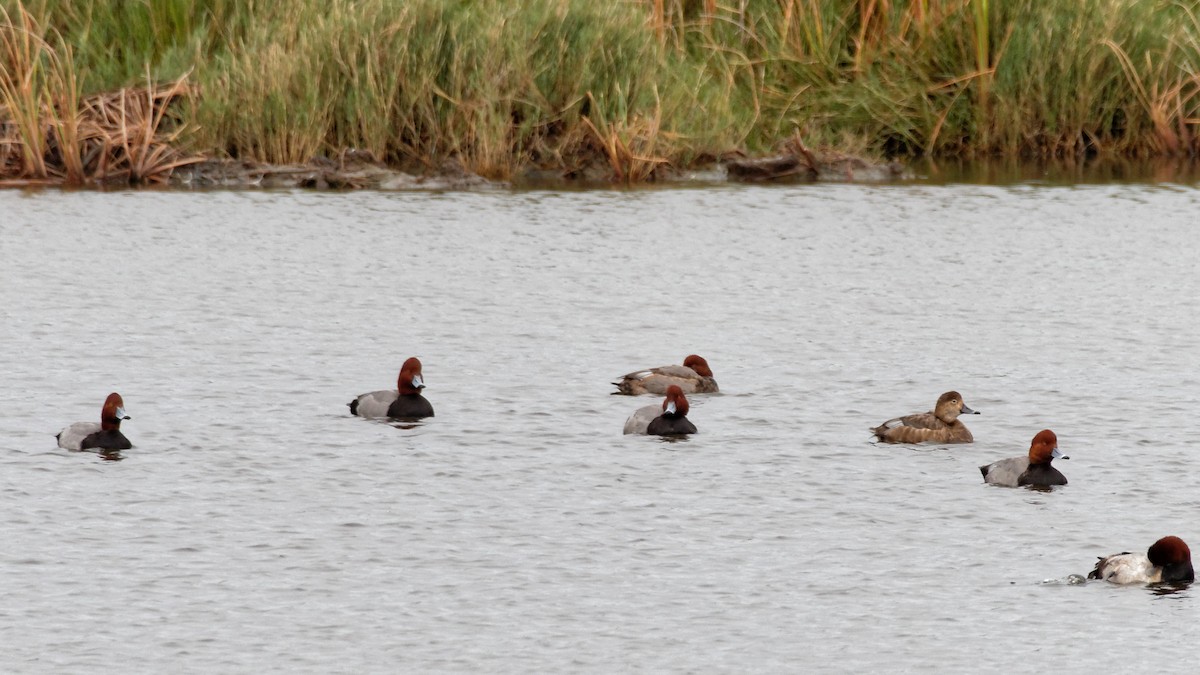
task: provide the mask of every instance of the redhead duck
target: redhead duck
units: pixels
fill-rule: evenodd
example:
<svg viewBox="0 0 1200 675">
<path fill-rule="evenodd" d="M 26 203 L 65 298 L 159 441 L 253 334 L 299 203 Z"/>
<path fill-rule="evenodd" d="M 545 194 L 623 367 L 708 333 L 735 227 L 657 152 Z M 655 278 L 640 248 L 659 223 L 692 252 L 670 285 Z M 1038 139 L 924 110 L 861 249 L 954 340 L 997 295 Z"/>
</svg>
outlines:
<svg viewBox="0 0 1200 675">
<path fill-rule="evenodd" d="M 1055 458 L 1070 459 L 1057 448 L 1057 438 L 1053 431 L 1047 429 L 1039 432 L 1033 439 L 1027 456 L 1005 459 L 980 467 L 986 483 L 1010 487 L 1030 485 L 1035 486 L 1046 486 L 1067 485 L 1067 478 L 1050 464 Z"/>
<path fill-rule="evenodd" d="M 672 435 L 683 435 L 696 433 L 697 429 L 686 417 L 689 410 L 689 404 L 681 387 L 677 385 L 671 385 L 667 388 L 666 397 L 661 405 L 652 405 L 641 408 L 628 418 L 624 427 L 624 434 L 641 434 L 665 436 Z"/>
<path fill-rule="evenodd" d="M 132 447 L 131 443 L 120 431 L 121 420 L 132 419 L 125 412 L 123 400 L 119 394 L 114 392 L 107 397 L 102 408 L 100 423 L 88 422 L 79 422 L 72 424 L 56 435 L 59 447 L 69 450 L 85 450 L 93 448 L 103 450 L 126 450 Z"/>
<path fill-rule="evenodd" d="M 1127 552 L 1100 558 L 1094 569 L 1088 575 L 1088 579 L 1100 579 L 1118 584 L 1141 584 L 1191 582 L 1195 579 L 1190 556 L 1190 548 L 1177 536 L 1166 536 L 1151 545 L 1145 555 Z"/>
<path fill-rule="evenodd" d="M 619 382 L 613 382 L 619 388 L 614 394 L 634 395 L 649 394 L 665 395 L 669 386 L 676 385 L 686 394 L 703 393 L 715 393 L 720 390 L 705 359 L 693 353 L 685 358 L 682 366 L 671 365 L 641 370 L 624 375 Z"/>
<path fill-rule="evenodd" d="M 367 393 L 359 396 L 348 404 L 351 414 L 369 418 L 387 417 L 391 418 L 414 419 L 434 416 L 434 411 L 429 401 L 421 395 L 421 389 L 426 388 L 422 376 L 422 364 L 417 358 L 413 357 L 406 360 L 402 366 L 398 379 L 398 391 L 384 390 Z"/>
<path fill-rule="evenodd" d="M 973 443 L 973 437 L 967 427 L 957 418 L 962 414 L 980 414 L 965 405 L 960 394 L 954 391 L 949 391 L 940 396 L 933 411 L 891 419 L 871 430 L 878 440 L 890 443 L 919 443 L 923 442 L 948 443 Z"/>
</svg>

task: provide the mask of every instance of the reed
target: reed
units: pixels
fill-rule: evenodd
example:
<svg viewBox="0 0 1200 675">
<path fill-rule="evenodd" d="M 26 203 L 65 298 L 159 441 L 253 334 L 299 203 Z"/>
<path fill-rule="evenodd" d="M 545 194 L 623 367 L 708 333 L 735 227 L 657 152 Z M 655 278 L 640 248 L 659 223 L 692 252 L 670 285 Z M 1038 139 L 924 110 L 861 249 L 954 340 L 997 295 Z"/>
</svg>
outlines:
<svg viewBox="0 0 1200 675">
<path fill-rule="evenodd" d="M 148 81 L 143 89 L 125 88 L 113 93 L 83 96 L 71 46 L 54 29 L 47 29 L 18 1 L 12 9 L 0 7 L 0 178 L 33 181 L 53 179 L 72 184 L 118 181 L 131 182 L 165 182 L 173 169 L 199 159 L 182 154 L 176 146 L 184 127 L 167 118 L 170 105 L 186 93 L 185 77 L 163 86 Z"/>
<path fill-rule="evenodd" d="M 246 36 L 239 50 L 226 52 L 216 67 L 197 71 L 201 96 L 193 113 L 199 128 L 196 144 L 234 156 L 292 163 L 352 146 L 393 162 L 434 166 L 454 157 L 471 169 L 488 176 L 507 176 L 526 164 L 568 164 L 584 160 L 569 154 L 592 129 L 643 129 L 654 120 L 671 119 L 678 139 L 669 149 L 676 159 L 701 150 L 714 150 L 735 140 L 728 133 L 713 133 L 701 112 L 704 101 L 718 98 L 713 81 L 658 44 L 640 6 L 629 4 L 616 8 L 583 0 L 543 0 L 525 3 L 367 0 L 356 2 L 337 0 L 328 4 L 296 3 L 285 12 L 265 11 L 259 18 L 271 28 Z"/>
<path fill-rule="evenodd" d="M 1200 151 L 1195 126 L 1200 118 L 1200 23 L 1191 4 L 1117 0 L 741 0 L 732 3 L 709 0 L 538 0 L 516 3 L 499 0 L 162 0 L 124 3 L 93 0 L 3 0 L 3 125 L 22 142 L 0 146 L 0 159 L 8 175 L 88 175 L 82 154 L 55 170 L 41 164 L 92 132 L 69 111 L 84 109 L 84 96 L 188 79 L 171 97 L 177 112 L 148 115 L 147 123 L 168 129 L 171 145 L 193 152 L 278 163 L 300 162 L 356 148 L 394 164 L 436 168 L 449 158 L 487 176 L 507 177 L 531 165 L 571 172 L 600 163 L 618 180 L 637 181 L 729 151 L 774 152 L 799 133 L 808 147 L 854 148 L 883 155 L 1064 157 L 1186 155 Z M 120 147 L 146 148 L 144 135 Z"/>
<path fill-rule="evenodd" d="M 36 178 L 48 178 L 48 173 L 45 158 L 49 146 L 48 131 L 44 110 L 47 103 L 49 83 L 60 63 L 43 38 L 33 17 L 19 5 L 11 11 L 0 7 L 0 70 L 0 130 L 4 131 L 3 153 L 0 157 L 7 173 Z"/>
</svg>

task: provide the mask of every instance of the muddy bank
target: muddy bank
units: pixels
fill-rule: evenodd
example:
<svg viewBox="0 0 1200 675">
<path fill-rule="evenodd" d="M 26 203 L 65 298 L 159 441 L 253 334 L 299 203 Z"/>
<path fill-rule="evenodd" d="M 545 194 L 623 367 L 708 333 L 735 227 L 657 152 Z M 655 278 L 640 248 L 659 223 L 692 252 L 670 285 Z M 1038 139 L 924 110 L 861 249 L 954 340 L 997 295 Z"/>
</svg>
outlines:
<svg viewBox="0 0 1200 675">
<path fill-rule="evenodd" d="M 740 158 L 728 160 L 723 164 L 727 180 L 741 182 L 880 182 L 902 178 L 907 173 L 904 165 L 898 161 L 884 162 L 874 162 L 863 158 L 836 152 L 818 154 L 808 151 L 762 158 Z"/>
<path fill-rule="evenodd" d="M 596 187 L 616 185 L 610 172 L 599 166 L 584 170 L 530 169 L 510 181 L 491 180 L 470 172 L 453 160 L 448 160 L 435 169 L 411 173 L 377 162 L 367 154 L 350 152 L 337 159 L 317 158 L 305 164 L 275 165 L 233 160 L 202 160 L 174 169 L 167 183 L 173 187 L 192 189 L 285 189 L 402 191 L 407 190 L 471 190 L 534 186 L 544 187 L 557 186 Z M 712 182 L 794 183 L 803 182 L 879 182 L 902 178 L 906 169 L 898 162 L 873 162 L 866 159 L 834 152 L 820 153 L 807 152 L 785 154 L 762 158 L 735 156 L 687 170 L 669 170 L 661 172 L 655 183 Z"/>
<path fill-rule="evenodd" d="M 203 160 L 174 170 L 168 183 L 174 187 L 202 189 L 245 189 L 386 190 L 464 190 L 508 187 L 508 183 L 489 180 L 466 170 L 453 160 L 443 163 L 437 170 L 421 174 L 410 173 L 389 167 L 368 156 L 348 153 L 339 159 L 316 158 L 305 164 L 275 165 L 233 160 Z"/>
</svg>

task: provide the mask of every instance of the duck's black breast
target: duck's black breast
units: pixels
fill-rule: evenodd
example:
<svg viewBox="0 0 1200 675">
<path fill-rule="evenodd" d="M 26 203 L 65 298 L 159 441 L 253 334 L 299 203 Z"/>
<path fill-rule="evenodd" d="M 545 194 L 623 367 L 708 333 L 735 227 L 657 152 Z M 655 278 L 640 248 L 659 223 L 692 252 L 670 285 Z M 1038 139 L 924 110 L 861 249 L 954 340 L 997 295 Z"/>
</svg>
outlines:
<svg viewBox="0 0 1200 675">
<path fill-rule="evenodd" d="M 1190 560 L 1185 562 L 1168 564 L 1163 566 L 1162 578 L 1163 582 L 1190 582 L 1194 581 L 1194 571 Z"/>
<path fill-rule="evenodd" d="M 676 416 L 660 415 L 650 422 L 646 433 L 650 435 L 661 435 L 659 436 L 692 434 L 697 432 L 696 427 L 684 416 Z"/>
<path fill-rule="evenodd" d="M 433 417 L 434 411 L 430 402 L 420 394 L 406 394 L 400 396 L 390 404 L 387 413 L 387 417 L 411 419 Z"/>
<path fill-rule="evenodd" d="M 1037 464 L 1029 466 L 1027 470 L 1021 474 L 1018 480 L 1018 486 L 1032 485 L 1037 486 L 1047 486 L 1066 485 L 1068 481 L 1062 473 L 1052 466 L 1048 464 Z"/>
<path fill-rule="evenodd" d="M 109 450 L 125 450 L 133 448 L 130 442 L 119 430 L 101 430 L 85 437 L 81 443 L 80 448 L 84 450 L 95 448 Z"/>
</svg>

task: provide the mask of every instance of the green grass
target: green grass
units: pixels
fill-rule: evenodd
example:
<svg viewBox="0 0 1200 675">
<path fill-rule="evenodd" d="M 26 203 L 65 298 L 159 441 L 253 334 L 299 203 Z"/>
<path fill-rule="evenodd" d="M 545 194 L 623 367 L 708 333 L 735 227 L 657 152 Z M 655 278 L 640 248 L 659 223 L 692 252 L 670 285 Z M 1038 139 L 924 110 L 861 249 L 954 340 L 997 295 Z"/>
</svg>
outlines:
<svg viewBox="0 0 1200 675">
<path fill-rule="evenodd" d="M 573 169 L 599 160 L 624 179 L 646 179 L 667 162 L 678 167 L 732 150 L 767 153 L 798 131 L 810 146 L 851 147 L 885 155 L 1071 157 L 1090 155 L 1138 156 L 1195 153 L 1200 147 L 1193 130 L 1200 117 L 1200 25 L 1192 3 L 1151 0 L 911 0 L 661 0 L 531 0 L 524 2 L 493 0 L 26 0 L 24 6 L 38 19 L 47 42 L 69 57 L 83 94 L 145 84 L 146 75 L 167 82 L 187 73 L 196 93 L 180 114 L 188 125 L 187 150 L 286 164 L 357 147 L 391 163 L 436 166 L 450 157 L 485 175 L 505 177 L 531 165 Z M 0 0 L 0 6 L 14 12 L 18 0 Z"/>
</svg>

